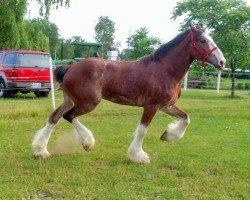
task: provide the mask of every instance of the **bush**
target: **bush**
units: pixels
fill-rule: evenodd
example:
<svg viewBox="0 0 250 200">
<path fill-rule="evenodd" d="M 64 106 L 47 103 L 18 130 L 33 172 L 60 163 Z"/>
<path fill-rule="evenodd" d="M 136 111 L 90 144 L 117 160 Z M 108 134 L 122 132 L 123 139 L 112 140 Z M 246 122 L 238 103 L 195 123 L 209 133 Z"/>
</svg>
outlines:
<svg viewBox="0 0 250 200">
<path fill-rule="evenodd" d="M 240 90 L 243 90 L 244 88 L 244 87 L 243 83 L 237 83 L 236 88 Z"/>
<path fill-rule="evenodd" d="M 250 83 L 245 83 L 245 90 L 249 90 L 250 88 Z"/>
<path fill-rule="evenodd" d="M 206 82 L 206 84 L 207 88 L 211 89 L 216 87 L 216 79 L 212 76 L 208 76 Z"/>
</svg>

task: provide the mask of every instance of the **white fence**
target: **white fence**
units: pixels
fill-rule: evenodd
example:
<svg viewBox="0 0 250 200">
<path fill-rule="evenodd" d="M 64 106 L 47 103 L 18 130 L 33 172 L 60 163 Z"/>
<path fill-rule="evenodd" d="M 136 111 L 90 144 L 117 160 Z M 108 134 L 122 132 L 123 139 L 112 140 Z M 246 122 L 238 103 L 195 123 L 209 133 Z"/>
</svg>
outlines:
<svg viewBox="0 0 250 200">
<path fill-rule="evenodd" d="M 196 73 L 200 74 L 195 76 L 199 78 L 195 78 L 191 75 L 189 75 L 191 72 L 195 74 L 195 71 L 189 71 L 185 76 L 183 80 L 183 89 L 186 90 L 189 88 L 197 88 L 208 89 L 212 89 L 216 90 L 217 93 L 219 93 L 221 89 L 226 90 L 231 90 L 232 80 L 231 76 L 234 74 L 229 71 L 208 72 L 204 72 L 196 71 Z M 238 90 L 244 90 L 249 91 L 250 89 L 250 71 L 246 69 L 246 72 L 241 72 L 237 71 L 234 73 L 235 77 L 235 89 Z"/>
</svg>

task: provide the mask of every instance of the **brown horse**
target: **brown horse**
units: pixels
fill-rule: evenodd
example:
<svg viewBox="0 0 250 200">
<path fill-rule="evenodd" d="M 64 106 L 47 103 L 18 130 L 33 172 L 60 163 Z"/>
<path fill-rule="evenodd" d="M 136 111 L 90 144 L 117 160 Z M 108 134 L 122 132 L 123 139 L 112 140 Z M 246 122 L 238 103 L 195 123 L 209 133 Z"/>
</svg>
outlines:
<svg viewBox="0 0 250 200">
<path fill-rule="evenodd" d="M 128 156 L 131 161 L 139 163 L 150 163 L 149 157 L 142 147 L 145 134 L 150 123 L 157 111 L 162 111 L 165 113 L 178 118 L 178 121 L 169 125 L 161 137 L 162 140 L 170 141 L 174 141 L 182 138 L 187 127 L 190 122 L 189 116 L 175 105 L 181 93 L 181 80 L 188 70 L 191 63 L 196 59 L 201 60 L 203 66 L 205 62 L 210 64 L 219 69 L 223 68 L 226 62 L 222 53 L 210 37 L 198 27 L 193 27 L 177 35 L 174 39 L 160 47 L 153 53 L 136 61 L 123 61 L 119 62 L 106 60 L 98 58 L 93 58 L 87 59 L 69 66 L 58 68 L 55 73 L 56 79 L 61 83 L 64 96 L 64 102 L 51 114 L 45 127 L 38 131 L 35 136 L 32 144 L 34 151 L 34 156 L 46 158 L 50 155 L 47 149 L 47 144 L 53 128 L 62 117 L 71 123 L 75 128 L 79 136 L 81 143 L 86 151 L 91 150 L 95 142 L 92 132 L 79 122 L 77 117 L 93 110 L 100 102 L 102 98 L 119 104 L 144 107 L 144 111 L 139 124 L 136 129 L 134 138 L 128 150 Z"/>
</svg>

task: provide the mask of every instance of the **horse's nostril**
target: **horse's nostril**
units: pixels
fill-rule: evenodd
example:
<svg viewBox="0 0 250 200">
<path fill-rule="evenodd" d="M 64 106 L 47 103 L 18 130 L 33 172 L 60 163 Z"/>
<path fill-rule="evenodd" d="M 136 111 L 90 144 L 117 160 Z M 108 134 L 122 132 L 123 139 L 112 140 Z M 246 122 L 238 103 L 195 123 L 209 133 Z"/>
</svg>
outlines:
<svg viewBox="0 0 250 200">
<path fill-rule="evenodd" d="M 224 64 L 224 62 L 222 61 L 220 61 L 220 65 L 223 66 Z"/>
</svg>

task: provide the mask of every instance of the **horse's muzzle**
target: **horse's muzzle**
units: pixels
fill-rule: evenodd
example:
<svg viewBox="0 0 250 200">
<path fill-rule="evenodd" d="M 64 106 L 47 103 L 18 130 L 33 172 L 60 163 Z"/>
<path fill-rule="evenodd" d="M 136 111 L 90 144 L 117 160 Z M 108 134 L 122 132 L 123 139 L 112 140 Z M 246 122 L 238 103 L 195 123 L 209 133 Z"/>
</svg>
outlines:
<svg viewBox="0 0 250 200">
<path fill-rule="evenodd" d="M 225 68 L 225 64 L 226 62 L 221 60 L 217 66 L 215 66 L 217 69 L 222 70 Z"/>
</svg>

